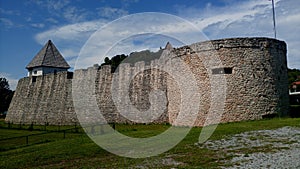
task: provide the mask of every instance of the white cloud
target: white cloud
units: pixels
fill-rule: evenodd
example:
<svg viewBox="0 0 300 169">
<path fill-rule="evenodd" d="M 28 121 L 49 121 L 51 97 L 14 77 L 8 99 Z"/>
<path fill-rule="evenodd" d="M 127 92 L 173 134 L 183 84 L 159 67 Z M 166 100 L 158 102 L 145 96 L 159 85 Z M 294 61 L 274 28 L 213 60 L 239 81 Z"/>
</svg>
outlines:
<svg viewBox="0 0 300 169">
<path fill-rule="evenodd" d="M 30 25 L 33 27 L 38 28 L 43 28 L 45 25 L 42 23 L 34 23 Z"/>
<path fill-rule="evenodd" d="M 10 20 L 6 18 L 0 18 L 0 23 L 2 23 L 6 28 L 10 28 L 10 27 L 14 26 L 13 22 Z"/>
<path fill-rule="evenodd" d="M 27 17 L 26 20 L 27 22 L 31 22 L 32 20 L 32 18 L 31 17 Z"/>
<path fill-rule="evenodd" d="M 47 18 L 46 21 L 51 23 L 55 24 L 59 23 L 57 22 L 59 21 L 53 18 Z"/>
<path fill-rule="evenodd" d="M 177 17 L 165 14 L 161 14 L 157 16 L 153 13 L 142 13 L 144 14 L 131 15 L 126 17 L 121 20 L 117 20 L 107 25 L 105 20 L 100 20 L 68 25 L 52 29 L 39 34 L 35 37 L 38 42 L 43 45 L 48 39 L 52 39 L 57 47 L 58 47 L 66 59 L 70 62 L 71 58 L 78 55 L 82 47 L 91 35 L 99 29 L 101 28 L 101 35 L 97 34 L 89 40 L 92 44 L 96 44 L 96 46 L 91 45 L 87 47 L 90 50 L 85 50 L 85 55 L 88 59 L 78 61 L 76 66 L 82 68 L 90 66 L 96 63 L 102 62 L 102 58 L 109 49 L 113 47 L 115 51 L 110 51 L 110 56 L 123 53 L 129 54 L 131 52 L 146 49 L 152 49 L 154 50 L 166 44 L 167 40 L 163 40 L 158 38 L 151 40 L 149 39 L 142 44 L 137 44 L 130 40 L 124 41 L 124 38 L 129 38 L 134 35 L 138 34 L 156 33 L 169 36 L 175 39 L 184 39 L 186 45 L 197 41 L 196 37 L 201 37 L 201 35 L 195 35 L 195 32 L 199 34 L 196 28 L 185 22 L 187 22 Z M 114 48 L 116 44 L 118 47 Z M 165 15 L 162 18 L 161 15 Z"/>
<path fill-rule="evenodd" d="M 109 51 L 113 54 L 118 54 L 109 50 L 112 48 L 119 51 L 124 51 L 120 53 L 127 53 L 127 51 L 136 51 L 142 49 L 152 49 L 156 44 L 156 50 L 159 46 L 163 45 L 156 42 L 158 41 L 163 41 L 159 37 L 154 41 L 147 41 L 149 42 L 154 42 L 150 45 L 149 43 L 139 44 L 141 43 L 132 43 L 135 41 L 128 40 L 127 43 L 129 44 L 124 44 L 123 40 L 131 37 L 143 34 L 149 34 L 151 37 L 152 35 L 148 33 L 163 35 L 182 42 L 182 44 L 190 44 L 194 42 L 206 40 L 206 38 L 199 32 L 197 28 L 192 25 L 187 21 L 172 15 L 159 13 L 139 13 L 141 14 L 130 15 L 114 21 L 103 27 L 98 31 L 90 37 L 86 44 L 82 49 L 80 53 L 80 57 L 77 63 L 76 68 L 82 68 L 86 67 L 103 60 L 106 55 L 105 54 Z M 163 44 L 165 44 L 168 42 L 166 40 Z M 123 41 L 121 44 L 118 42 Z"/>
<path fill-rule="evenodd" d="M 13 90 L 15 90 L 18 82 L 18 79 L 11 76 L 11 74 L 3 72 L 0 72 L 0 77 L 2 77 L 6 78 L 7 82 L 8 81 L 10 89 Z"/>
<path fill-rule="evenodd" d="M 200 36 L 202 30 L 211 39 L 234 37 L 256 36 L 273 37 L 272 8 L 271 1 L 251 0 L 228 3 L 228 5 L 221 7 L 216 7 L 211 4 L 207 4 L 203 9 L 182 7 L 178 7 L 178 14 L 182 17 L 187 19 L 195 25 L 199 31 L 197 31 L 188 24 L 179 18 L 170 20 L 166 18 L 149 17 L 144 19 L 128 17 L 130 20 L 122 22 L 114 21 L 114 26 L 107 29 L 104 25 L 109 21 L 105 20 L 98 20 L 73 24 L 51 29 L 36 36 L 36 40 L 43 45 L 49 39 L 53 39 L 58 48 L 68 57 L 72 57 L 74 62 L 74 55 L 79 53 L 79 51 L 91 35 L 101 27 L 103 31 L 100 39 L 98 38 L 91 39 L 97 46 L 90 46 L 89 52 L 85 54 L 90 57 L 83 62 L 77 63 L 83 66 L 90 66 L 101 61 L 98 55 L 104 55 L 110 47 L 118 44 L 118 47 L 114 47 L 114 52 L 110 52 L 113 54 L 129 53 L 136 50 L 149 48 L 156 49 L 149 44 L 155 44 L 154 40 L 145 41 L 141 45 L 133 41 L 121 39 L 126 35 L 130 36 L 135 33 L 139 32 L 146 33 L 156 33 L 165 34 L 177 39 L 188 39 L 184 43 L 189 44 L 198 41 L 206 40 L 204 36 Z M 278 38 L 287 42 L 288 46 L 288 66 L 291 68 L 296 68 L 300 69 L 300 60 L 298 54 L 300 51 L 299 31 L 300 23 L 300 12 L 298 8 L 300 1 L 288 0 L 278 0 L 276 6 Z M 103 15 L 108 15 L 116 10 L 117 15 L 122 15 L 127 13 L 119 9 L 111 8 L 103 9 Z M 195 39 L 195 33 L 199 33 L 199 38 Z M 163 42 L 158 42 L 157 47 L 162 46 Z"/>
<path fill-rule="evenodd" d="M 70 1 L 68 0 L 48 0 L 47 3 L 47 5 L 49 9 L 50 10 L 54 9 L 55 10 L 60 10 L 64 8 L 64 7 L 70 3 Z"/>
<path fill-rule="evenodd" d="M 66 59 L 72 68 L 73 66 L 74 68 L 75 61 L 74 57 L 77 57 L 79 53 L 81 48 L 92 33 L 93 33 L 106 23 L 108 21 L 102 20 L 96 20 L 94 21 L 84 22 L 73 24 L 71 24 L 55 28 L 53 28 L 44 32 L 38 34 L 34 37 L 39 44 L 44 45 L 49 39 L 53 41 L 53 42 L 62 54 Z"/>
<path fill-rule="evenodd" d="M 40 44 L 44 44 L 48 39 L 53 39 L 57 41 L 58 42 L 66 42 L 64 43 L 73 42 L 79 42 L 86 41 L 89 36 L 98 29 L 106 23 L 106 21 L 102 20 L 94 20 L 96 21 L 82 22 L 74 24 L 71 24 L 55 28 L 53 28 L 44 32 L 40 33 L 35 36 L 35 38 Z"/>
<path fill-rule="evenodd" d="M 30 1 L 34 4 L 41 8 L 43 8 L 47 10 L 50 16 L 54 16 L 59 19 L 64 18 L 67 22 L 74 23 L 85 21 L 90 13 L 90 12 L 83 8 L 79 8 L 75 6 L 72 5 L 72 3 L 70 3 L 70 0 L 38 0 L 34 1 Z M 49 19 L 49 18 L 46 20 L 53 22 L 51 23 L 55 23 L 57 20 L 53 18 Z"/>
<path fill-rule="evenodd" d="M 85 21 L 87 17 L 89 12 L 87 12 L 83 9 L 79 9 L 73 6 L 72 7 L 68 7 L 64 10 L 63 15 L 63 17 L 69 21 L 69 22 L 74 23 Z"/>
<path fill-rule="evenodd" d="M 0 8 L 0 11 L 1 15 L 20 15 L 20 12 L 16 10 L 6 10 L 2 8 Z"/>
<path fill-rule="evenodd" d="M 242 37 L 245 32 L 250 35 L 258 31 L 256 30 L 249 30 L 247 25 L 242 24 L 251 24 L 256 18 L 266 14 L 271 9 L 271 5 L 269 1 L 253 0 L 255 1 L 247 1 L 237 2 L 236 4 L 223 7 L 215 7 L 211 5 L 207 5 L 205 10 L 187 9 L 195 12 L 189 16 L 182 16 L 190 20 L 194 23 L 211 38 L 229 37 L 237 35 Z M 224 30 L 228 30 L 236 25 L 240 28 L 241 26 L 244 29 L 235 30 L 224 33 Z M 186 11 L 190 14 L 192 12 Z M 183 10 L 185 9 L 180 9 Z"/>
<path fill-rule="evenodd" d="M 48 9 L 48 11 L 57 11 L 61 10 L 69 4 L 71 2 L 68 0 L 34 0 L 36 1 L 31 1 L 31 2 L 36 4 L 42 7 L 44 7 Z"/>
<path fill-rule="evenodd" d="M 101 18 L 102 17 L 110 19 L 115 19 L 123 16 L 128 15 L 128 11 L 122 9 L 109 7 L 100 7 L 102 8 L 97 8 L 98 12 L 98 14 Z"/>
<path fill-rule="evenodd" d="M 233 37 L 249 37 L 260 36 L 274 38 L 273 28 L 272 7 L 272 1 L 249 0 L 237 2 L 234 0 L 234 4 L 230 3 L 226 6 L 222 7 L 216 7 L 208 4 L 205 9 L 201 9 L 178 7 L 178 13 L 183 17 L 189 20 L 195 24 L 211 39 L 215 39 Z M 300 11 L 298 7 L 300 6 L 300 1 L 290 0 L 277 0 L 276 6 L 277 38 L 286 42 L 288 46 L 288 66 L 291 68 L 296 68 L 300 69 L 300 59 L 299 55 L 300 51 L 300 37 L 298 32 L 300 25 Z"/>
<path fill-rule="evenodd" d="M 133 3 L 137 3 L 140 1 L 138 0 L 121 0 L 122 6 L 126 8 L 127 7 L 128 7 Z"/>
</svg>

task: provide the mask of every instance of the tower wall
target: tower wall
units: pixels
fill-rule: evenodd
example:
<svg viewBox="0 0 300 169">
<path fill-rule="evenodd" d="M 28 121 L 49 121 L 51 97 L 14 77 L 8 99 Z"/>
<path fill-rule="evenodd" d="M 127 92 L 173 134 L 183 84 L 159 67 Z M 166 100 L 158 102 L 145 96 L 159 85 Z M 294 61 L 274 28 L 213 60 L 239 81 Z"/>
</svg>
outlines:
<svg viewBox="0 0 300 169">
<path fill-rule="evenodd" d="M 194 125 L 201 126 L 221 122 L 226 122 L 261 119 L 265 116 L 271 116 L 277 114 L 285 115 L 288 111 L 288 83 L 287 72 L 286 45 L 284 42 L 273 39 L 263 38 L 234 38 L 230 39 L 224 39 L 192 44 L 192 45 L 183 47 L 176 50 L 176 57 L 181 57 L 190 67 L 198 83 L 201 102 L 199 109 L 199 115 Z M 169 103 L 170 117 L 172 122 L 177 117 L 178 109 L 178 104 L 180 101 L 180 95 L 178 87 L 168 83 L 168 95 L 172 102 Z M 212 86 L 214 82 L 218 87 L 216 93 L 220 93 L 224 92 L 226 96 L 225 100 L 221 99 L 212 92 Z M 219 106 L 223 102 L 225 102 L 223 111 Z M 223 77 L 227 79 L 224 81 L 218 80 Z M 192 100 L 190 106 L 194 105 Z M 215 118 L 218 116 L 222 117 L 219 119 Z"/>
<path fill-rule="evenodd" d="M 68 72 L 60 72 L 56 74 L 48 74 L 43 76 L 31 77 L 26 77 L 19 80 L 15 93 L 9 108 L 6 120 L 13 123 L 36 124 L 42 124 L 65 125 L 71 125 L 78 121 L 77 120 L 76 115 L 74 111 L 72 99 L 72 81 L 70 77 L 72 75 Z"/>
</svg>

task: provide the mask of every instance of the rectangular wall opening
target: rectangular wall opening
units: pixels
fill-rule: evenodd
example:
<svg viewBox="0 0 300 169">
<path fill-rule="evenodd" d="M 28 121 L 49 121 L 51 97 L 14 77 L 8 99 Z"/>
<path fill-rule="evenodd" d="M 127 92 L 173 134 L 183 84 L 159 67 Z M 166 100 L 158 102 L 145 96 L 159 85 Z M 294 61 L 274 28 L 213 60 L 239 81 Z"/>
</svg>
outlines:
<svg viewBox="0 0 300 169">
<path fill-rule="evenodd" d="M 212 74 L 232 74 L 232 67 L 226 67 L 222 68 L 218 68 L 212 69 Z"/>
<path fill-rule="evenodd" d="M 67 79 L 73 79 L 73 72 L 67 72 Z"/>
<path fill-rule="evenodd" d="M 36 82 L 36 78 L 38 78 L 36 76 L 32 76 L 32 83 Z"/>
</svg>

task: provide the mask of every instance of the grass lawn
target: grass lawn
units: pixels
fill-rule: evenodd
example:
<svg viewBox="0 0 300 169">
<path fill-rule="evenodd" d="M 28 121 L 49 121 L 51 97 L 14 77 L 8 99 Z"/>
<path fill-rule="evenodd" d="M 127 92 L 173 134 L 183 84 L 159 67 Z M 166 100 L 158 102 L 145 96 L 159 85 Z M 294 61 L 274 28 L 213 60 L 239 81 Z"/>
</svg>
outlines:
<svg viewBox="0 0 300 169">
<path fill-rule="evenodd" d="M 91 141 L 89 137 L 82 133 L 67 133 L 66 137 L 64 140 L 61 132 L 52 132 L 44 135 L 49 140 L 18 147 L 14 147 L 10 149 L 0 149 L 0 168 L 173 168 L 217 168 L 228 165 L 223 162 L 224 159 L 231 159 L 231 156 L 224 156 L 216 151 L 200 148 L 195 145 L 201 132 L 201 128 L 195 126 L 189 133 L 177 146 L 166 152 L 157 156 L 140 159 L 135 159 L 120 157 L 110 153 L 104 150 Z M 286 126 L 293 126 L 300 127 L 300 118 L 274 118 L 274 119 L 254 121 L 220 124 L 210 139 L 219 139 L 229 137 L 232 135 L 247 131 L 267 129 L 274 129 Z M 148 137 L 159 134 L 171 126 L 165 125 L 116 125 L 116 130 L 126 135 L 136 137 Z M 1 133 L 0 135 L 1 139 L 35 133 L 44 132 L 42 131 L 33 131 L 9 129 L 0 128 Z M 2 147 L 8 146 L 9 142 L 0 142 Z M 245 152 L 250 151 L 245 148 Z"/>
</svg>

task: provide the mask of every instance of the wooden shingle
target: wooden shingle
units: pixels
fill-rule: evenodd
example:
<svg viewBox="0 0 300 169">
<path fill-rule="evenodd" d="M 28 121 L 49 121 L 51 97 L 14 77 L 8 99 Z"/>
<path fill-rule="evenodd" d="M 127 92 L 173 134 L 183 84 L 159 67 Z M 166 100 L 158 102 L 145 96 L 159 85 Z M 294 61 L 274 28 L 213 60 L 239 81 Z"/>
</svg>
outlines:
<svg viewBox="0 0 300 169">
<path fill-rule="evenodd" d="M 70 68 L 69 64 L 68 64 L 55 46 L 50 39 L 26 67 L 27 69 L 31 69 L 37 67 L 47 67 L 62 68 L 66 68 L 66 69 Z"/>
</svg>

